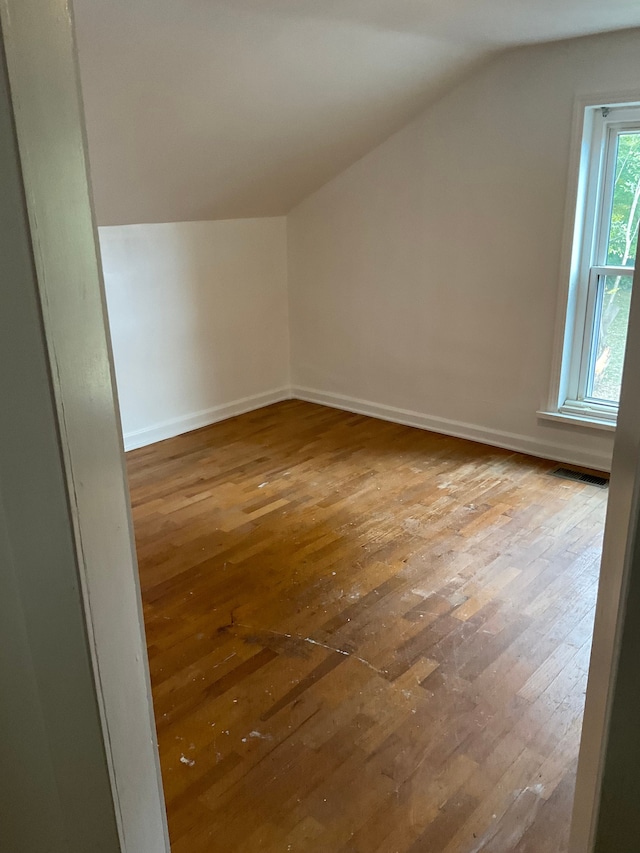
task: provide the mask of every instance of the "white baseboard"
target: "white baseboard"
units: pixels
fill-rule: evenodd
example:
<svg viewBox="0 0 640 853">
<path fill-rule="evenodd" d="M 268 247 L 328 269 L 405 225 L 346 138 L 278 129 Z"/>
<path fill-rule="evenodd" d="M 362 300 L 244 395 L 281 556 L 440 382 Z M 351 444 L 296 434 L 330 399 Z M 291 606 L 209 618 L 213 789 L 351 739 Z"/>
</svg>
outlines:
<svg viewBox="0 0 640 853">
<path fill-rule="evenodd" d="M 242 414 L 291 398 L 291 391 L 289 387 L 283 387 L 271 391 L 243 398 L 221 405 L 162 422 L 147 428 L 124 434 L 124 445 L 126 451 L 143 447 Z"/>
<path fill-rule="evenodd" d="M 594 452 L 570 445 L 542 442 L 524 435 L 486 428 L 481 426 L 433 416 L 332 393 L 327 393 L 305 387 L 293 386 L 290 396 L 296 399 L 319 404 L 400 424 L 419 428 L 555 461 L 606 471 L 610 471 L 611 461 L 611 454 Z"/>
<path fill-rule="evenodd" d="M 124 441 L 126 451 L 146 446 L 274 403 L 293 398 L 451 436 L 474 441 L 493 446 L 555 461 L 606 471 L 610 470 L 611 454 L 591 451 L 567 444 L 542 442 L 525 435 L 496 430 L 476 425 L 429 415 L 346 396 L 298 386 L 281 388 L 239 399 L 235 401 L 157 424 L 151 427 L 125 434 Z"/>
</svg>

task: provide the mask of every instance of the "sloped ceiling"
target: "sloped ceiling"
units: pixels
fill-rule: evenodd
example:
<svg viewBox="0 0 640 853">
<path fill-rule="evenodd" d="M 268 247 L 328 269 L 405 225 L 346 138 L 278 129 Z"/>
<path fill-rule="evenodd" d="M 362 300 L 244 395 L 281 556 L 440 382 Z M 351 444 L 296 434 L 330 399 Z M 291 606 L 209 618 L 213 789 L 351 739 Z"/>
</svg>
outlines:
<svg viewBox="0 0 640 853">
<path fill-rule="evenodd" d="M 514 45 L 551 40 L 640 25 L 639 0 L 74 0 L 80 62 L 96 209 L 100 225 L 280 215 L 393 132 L 446 88 L 496 51 Z"/>
</svg>

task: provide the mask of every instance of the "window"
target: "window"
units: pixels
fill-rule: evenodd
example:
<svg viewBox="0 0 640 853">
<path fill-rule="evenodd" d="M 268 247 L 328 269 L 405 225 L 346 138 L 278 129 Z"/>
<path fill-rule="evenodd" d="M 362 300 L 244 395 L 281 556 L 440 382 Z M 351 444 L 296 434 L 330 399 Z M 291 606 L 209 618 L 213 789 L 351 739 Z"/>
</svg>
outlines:
<svg viewBox="0 0 640 853">
<path fill-rule="evenodd" d="M 561 415 L 614 424 L 617 416 L 640 221 L 640 104 L 609 107 L 588 107 L 585 112 L 577 206 L 573 239 L 569 309 L 567 315 L 560 387 L 556 409 Z"/>
</svg>

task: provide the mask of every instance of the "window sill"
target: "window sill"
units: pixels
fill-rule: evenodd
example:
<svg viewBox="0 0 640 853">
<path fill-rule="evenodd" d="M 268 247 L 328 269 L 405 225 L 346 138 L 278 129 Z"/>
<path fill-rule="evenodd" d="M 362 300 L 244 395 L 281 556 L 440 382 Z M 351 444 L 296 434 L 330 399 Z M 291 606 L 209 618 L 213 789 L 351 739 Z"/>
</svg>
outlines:
<svg viewBox="0 0 640 853">
<path fill-rule="evenodd" d="M 596 415 L 582 415 L 548 411 L 537 411 L 538 417 L 544 419 L 556 422 L 564 423 L 575 426 L 591 428 L 605 431 L 614 432 L 616 428 L 616 422 L 609 419 L 600 418 Z"/>
</svg>

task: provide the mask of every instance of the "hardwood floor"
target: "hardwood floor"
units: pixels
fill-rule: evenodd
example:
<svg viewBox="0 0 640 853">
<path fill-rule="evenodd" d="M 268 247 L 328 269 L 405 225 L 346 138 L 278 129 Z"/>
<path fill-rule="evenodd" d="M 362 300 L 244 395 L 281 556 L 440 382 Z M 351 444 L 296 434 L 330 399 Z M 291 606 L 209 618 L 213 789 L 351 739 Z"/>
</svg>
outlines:
<svg viewBox="0 0 640 853">
<path fill-rule="evenodd" d="M 173 853 L 286 853 L 562 853 L 566 851 L 607 491 L 548 476 L 553 463 L 293 400 L 128 454 L 128 459 L 159 743 Z"/>
</svg>

